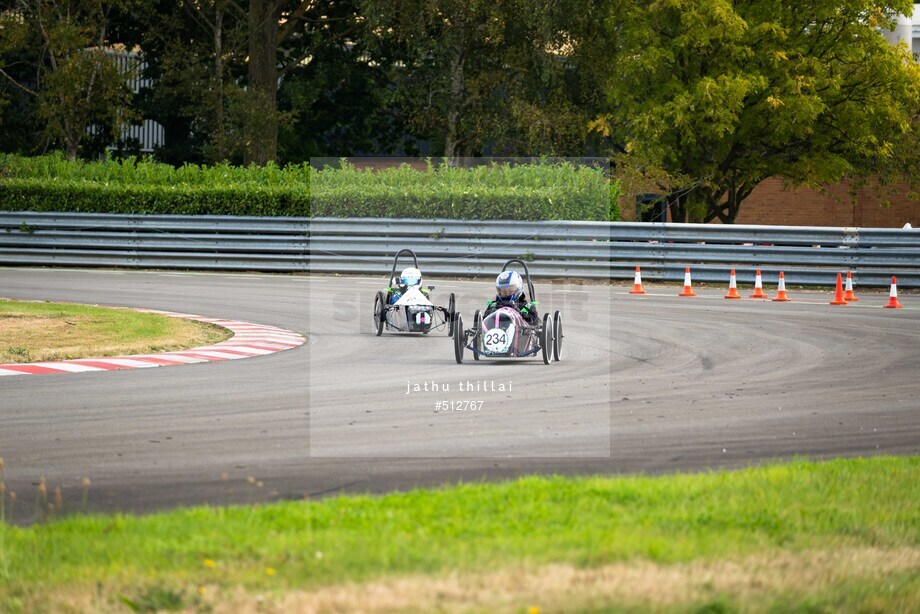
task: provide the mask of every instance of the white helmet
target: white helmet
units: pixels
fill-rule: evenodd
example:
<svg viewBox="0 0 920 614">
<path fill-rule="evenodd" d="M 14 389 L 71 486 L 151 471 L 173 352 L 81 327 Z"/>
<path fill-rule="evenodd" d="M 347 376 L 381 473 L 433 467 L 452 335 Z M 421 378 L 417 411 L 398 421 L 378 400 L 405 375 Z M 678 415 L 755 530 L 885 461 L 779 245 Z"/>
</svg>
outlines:
<svg viewBox="0 0 920 614">
<path fill-rule="evenodd" d="M 410 267 L 403 270 L 400 275 L 400 283 L 407 286 L 413 286 L 420 285 L 422 280 L 422 275 L 419 269 L 412 267 Z"/>
<path fill-rule="evenodd" d="M 496 280 L 497 297 L 501 300 L 510 302 L 516 300 L 519 296 L 523 287 L 523 281 L 520 275 L 516 271 L 510 270 L 506 270 L 499 274 Z"/>
</svg>

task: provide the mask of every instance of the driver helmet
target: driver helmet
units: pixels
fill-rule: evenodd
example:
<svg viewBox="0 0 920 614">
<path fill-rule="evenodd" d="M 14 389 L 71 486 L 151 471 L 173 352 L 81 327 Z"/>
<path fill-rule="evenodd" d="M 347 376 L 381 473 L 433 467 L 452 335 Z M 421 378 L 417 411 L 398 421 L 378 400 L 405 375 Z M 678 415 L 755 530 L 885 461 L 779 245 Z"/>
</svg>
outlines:
<svg viewBox="0 0 920 614">
<path fill-rule="evenodd" d="M 400 275 L 400 283 L 406 286 L 416 286 L 421 284 L 422 279 L 422 275 L 419 269 L 412 267 L 410 267 L 403 270 Z"/>
<path fill-rule="evenodd" d="M 511 270 L 507 270 L 499 274 L 496 280 L 497 298 L 498 302 L 509 304 L 517 300 L 522 293 L 523 283 L 521 276 L 515 271 Z"/>
</svg>

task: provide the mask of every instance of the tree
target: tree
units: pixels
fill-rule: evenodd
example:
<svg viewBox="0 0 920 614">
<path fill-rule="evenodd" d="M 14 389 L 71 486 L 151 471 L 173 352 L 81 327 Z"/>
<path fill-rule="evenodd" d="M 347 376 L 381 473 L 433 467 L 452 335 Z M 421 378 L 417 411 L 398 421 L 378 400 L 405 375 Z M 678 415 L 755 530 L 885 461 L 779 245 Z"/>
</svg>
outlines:
<svg viewBox="0 0 920 614">
<path fill-rule="evenodd" d="M 500 151 L 516 155 L 582 156 L 606 152 L 601 138 L 591 130 L 592 119 L 607 109 L 603 88 L 596 87 L 606 72 L 610 59 L 604 36 L 605 21 L 615 0 L 558 0 L 539 2 L 524 0 L 503 3 L 510 16 L 508 22 L 512 29 L 507 38 L 515 44 L 510 46 L 504 60 L 505 66 L 515 67 L 513 86 L 504 88 L 507 97 L 508 117 L 502 118 L 502 123 L 508 127 Z"/>
<path fill-rule="evenodd" d="M 897 13 L 911 14 L 913 6 L 907 1 L 827 0 L 783 1 L 767 0 L 623 0 L 611 14 L 606 40 L 615 57 L 605 83 L 613 111 L 594 125 L 612 136 L 628 165 L 659 169 L 668 180 L 658 183 L 671 193 L 673 219 L 733 222 L 745 198 L 766 178 L 780 175 L 795 185 L 816 185 L 894 168 L 885 162 L 900 155 L 904 143 L 916 143 L 917 114 L 920 109 L 920 70 L 906 48 L 889 46 L 879 29 L 891 29 Z"/>
<path fill-rule="evenodd" d="M 488 70 L 499 62 L 499 50 L 504 42 L 505 20 L 496 3 L 483 0 L 386 0 L 379 2 L 369 0 L 362 4 L 362 13 L 370 22 L 368 31 L 384 44 L 390 44 L 399 49 L 398 67 L 394 76 L 398 103 L 407 113 L 409 126 L 418 134 L 433 137 L 442 144 L 444 155 L 451 158 L 472 154 L 479 141 L 476 131 L 476 121 L 483 118 L 486 102 L 495 89 L 481 87 L 488 79 Z"/>
<path fill-rule="evenodd" d="M 261 165 L 278 159 L 278 127 L 291 123 L 303 109 L 279 109 L 279 89 L 289 78 L 310 68 L 319 54 L 331 48 L 351 45 L 350 37 L 357 29 L 357 16 L 353 0 L 139 0 L 144 2 L 143 7 L 126 16 L 120 26 L 143 48 L 153 86 L 143 97 L 144 110 L 167 128 L 167 148 L 159 154 L 173 163 L 191 159 L 215 162 L 225 160 Z"/>
<path fill-rule="evenodd" d="M 33 151 L 39 147 L 41 127 L 34 117 L 35 100 L 37 96 L 34 90 L 36 77 L 36 67 L 38 63 L 37 46 L 30 37 L 30 30 L 24 26 L 22 15 L 7 2 L 0 4 L 0 131 L 0 150 L 7 152 L 27 153 Z"/>
<path fill-rule="evenodd" d="M 387 49 L 376 47 L 370 50 L 360 32 L 349 45 L 328 45 L 318 50 L 310 62 L 289 73 L 282 83 L 279 92 L 279 112 L 290 118 L 279 127 L 279 162 L 298 162 L 315 157 L 336 157 L 358 155 L 403 153 L 416 150 L 406 128 L 403 115 L 394 106 L 395 93 L 390 81 L 391 57 Z"/>
<path fill-rule="evenodd" d="M 247 95 L 246 117 L 244 123 L 245 163 L 262 165 L 277 158 L 279 120 L 278 99 L 279 82 L 291 73 L 309 63 L 318 50 L 327 45 L 346 45 L 349 38 L 358 28 L 355 3 L 348 0 L 249 0 L 249 36 L 246 91 Z"/>
<path fill-rule="evenodd" d="M 210 161 L 219 162 L 227 160 L 234 156 L 240 148 L 241 139 L 239 127 L 232 116 L 232 102 L 240 100 L 241 91 L 231 77 L 234 59 L 238 65 L 243 46 L 246 18 L 246 9 L 232 0 L 210 0 L 203 2 L 191 0 L 178 0 L 184 12 L 205 34 L 196 50 L 200 60 L 199 68 L 210 66 L 210 71 L 203 75 L 207 85 L 199 93 L 198 98 L 204 103 L 199 110 L 198 120 L 208 133 L 207 157 Z M 231 108 L 228 114 L 228 102 Z M 229 59 L 232 66 L 227 66 Z"/>
<path fill-rule="evenodd" d="M 521 0 L 366 0 L 362 5 L 362 14 L 369 22 L 368 30 L 380 44 L 389 44 L 399 50 L 392 72 L 397 105 L 406 116 L 408 124 L 417 135 L 435 142 L 436 151 L 451 159 L 480 155 L 489 150 L 503 155 L 583 153 L 589 119 L 599 98 L 595 79 L 584 79 L 599 62 L 594 43 L 600 37 L 607 0 L 568 0 L 536 2 Z"/>
<path fill-rule="evenodd" d="M 38 49 L 29 85 L 19 82 L 7 72 L 2 73 L 10 81 L 15 81 L 20 90 L 27 92 L 36 100 L 37 116 L 45 125 L 44 133 L 48 142 L 59 141 L 69 159 L 74 159 L 89 136 L 90 127 L 95 126 L 97 133 L 107 134 L 113 142 L 120 137 L 121 128 L 133 118 L 130 108 L 131 96 L 126 75 L 120 70 L 111 49 L 107 31 L 109 13 L 120 0 L 19 0 L 4 14 L 2 26 L 9 39 Z"/>
<path fill-rule="evenodd" d="M 243 156 L 242 124 L 248 38 L 248 16 L 246 6 L 229 0 L 141 0 L 131 10 L 118 15 L 114 25 L 120 37 L 143 50 L 145 80 L 150 86 L 141 89 L 137 104 L 144 117 L 159 122 L 165 130 L 165 145 L 156 152 L 158 158 L 169 163 L 241 161 Z"/>
</svg>

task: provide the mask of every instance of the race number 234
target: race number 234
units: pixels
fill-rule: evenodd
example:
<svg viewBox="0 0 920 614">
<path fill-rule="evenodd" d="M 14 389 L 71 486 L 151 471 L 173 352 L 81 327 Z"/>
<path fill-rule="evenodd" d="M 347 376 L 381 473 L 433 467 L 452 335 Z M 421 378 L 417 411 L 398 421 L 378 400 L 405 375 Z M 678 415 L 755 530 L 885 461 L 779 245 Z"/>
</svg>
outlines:
<svg viewBox="0 0 920 614">
<path fill-rule="evenodd" d="M 496 347 L 494 346 L 503 347 L 507 342 L 507 336 L 505 331 L 493 331 L 486 333 L 484 339 L 486 347 Z"/>
</svg>

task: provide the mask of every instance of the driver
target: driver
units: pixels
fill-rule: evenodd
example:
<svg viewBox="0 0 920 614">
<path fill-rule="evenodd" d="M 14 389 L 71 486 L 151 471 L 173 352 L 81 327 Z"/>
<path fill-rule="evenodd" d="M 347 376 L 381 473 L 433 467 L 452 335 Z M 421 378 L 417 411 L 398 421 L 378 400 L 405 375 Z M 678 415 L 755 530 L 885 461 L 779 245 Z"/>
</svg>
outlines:
<svg viewBox="0 0 920 614">
<path fill-rule="evenodd" d="M 404 269 L 401 273 L 396 287 L 389 289 L 391 293 L 390 304 L 395 304 L 408 289 L 415 286 L 420 286 L 422 281 L 422 275 L 419 269 L 412 267 Z M 419 287 L 420 290 L 426 297 L 429 293 L 429 289 Z"/>
<path fill-rule="evenodd" d="M 502 307 L 511 307 L 518 311 L 529 324 L 535 324 L 539 321 L 535 302 L 528 302 L 523 289 L 523 281 L 520 275 L 514 270 L 507 270 L 500 273 L 496 280 L 496 295 L 495 300 L 489 302 L 483 315 L 485 317 Z"/>
</svg>

